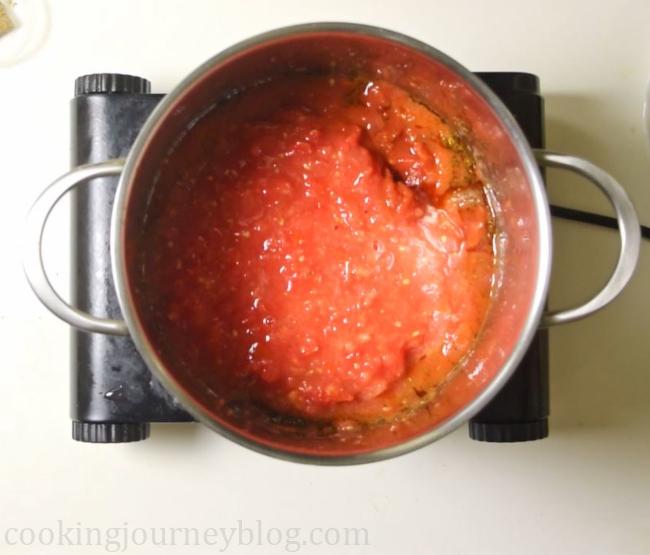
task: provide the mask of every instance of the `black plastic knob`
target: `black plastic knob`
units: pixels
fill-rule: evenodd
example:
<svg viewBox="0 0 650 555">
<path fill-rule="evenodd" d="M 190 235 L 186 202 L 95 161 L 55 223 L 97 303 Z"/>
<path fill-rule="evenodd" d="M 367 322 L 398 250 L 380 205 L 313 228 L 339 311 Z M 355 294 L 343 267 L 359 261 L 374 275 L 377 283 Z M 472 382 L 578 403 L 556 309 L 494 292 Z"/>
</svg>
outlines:
<svg viewBox="0 0 650 555">
<path fill-rule="evenodd" d="M 471 439 L 479 441 L 499 443 L 532 441 L 542 439 L 548 437 L 548 418 L 525 422 L 512 422 L 504 423 L 494 422 L 488 423 L 484 422 L 470 421 L 469 434 Z"/>
<path fill-rule="evenodd" d="M 75 96 L 91 94 L 149 94 L 152 86 L 148 80 L 137 76 L 113 73 L 100 73 L 81 76 L 75 80 Z"/>
<path fill-rule="evenodd" d="M 77 441 L 88 443 L 120 443 L 140 441 L 148 438 L 150 433 L 150 427 L 149 423 L 121 423 L 99 422 L 88 422 L 72 421 L 72 438 Z"/>
<path fill-rule="evenodd" d="M 540 85 L 539 78 L 533 74 L 522 72 L 478 72 L 476 75 L 486 82 L 493 91 L 499 95 L 528 94 L 537 95 L 540 91 Z"/>
</svg>

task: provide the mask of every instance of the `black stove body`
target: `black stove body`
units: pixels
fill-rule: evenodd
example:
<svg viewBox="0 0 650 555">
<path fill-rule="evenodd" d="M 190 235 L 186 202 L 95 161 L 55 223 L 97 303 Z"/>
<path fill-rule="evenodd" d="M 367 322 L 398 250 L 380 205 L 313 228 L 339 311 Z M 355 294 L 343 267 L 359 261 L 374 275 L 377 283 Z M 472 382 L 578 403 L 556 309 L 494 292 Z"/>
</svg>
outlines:
<svg viewBox="0 0 650 555">
<path fill-rule="evenodd" d="M 117 337 L 73 331 L 71 391 L 72 435 L 75 440 L 94 443 L 114 443 L 143 440 L 149 437 L 150 422 L 189 422 L 193 419 L 153 377 L 128 337 Z M 77 78 L 71 109 L 72 166 L 125 157 L 142 125 L 163 95 L 150 93 L 150 82 L 138 77 L 115 74 L 94 74 Z M 118 178 L 98 178 L 72 194 L 72 290 L 73 304 L 97 316 L 113 318 L 121 317 L 112 279 L 109 244 L 110 219 Z M 523 361 L 510 380 L 497 395 L 469 424 L 470 438 L 491 442 L 512 442 L 542 439 L 548 435 L 549 394 L 548 387 L 548 336 L 546 331 L 539 330 Z M 539 94 L 538 77 L 525 73 L 477 73 L 479 77 L 492 88 L 514 115 L 532 147 L 543 147 L 543 101 Z"/>
</svg>

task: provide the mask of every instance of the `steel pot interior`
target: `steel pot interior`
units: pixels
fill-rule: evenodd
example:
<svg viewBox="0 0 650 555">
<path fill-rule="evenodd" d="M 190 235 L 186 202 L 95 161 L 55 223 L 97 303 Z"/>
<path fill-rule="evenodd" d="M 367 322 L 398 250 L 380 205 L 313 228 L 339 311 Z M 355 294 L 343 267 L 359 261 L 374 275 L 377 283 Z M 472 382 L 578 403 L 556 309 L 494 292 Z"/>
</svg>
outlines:
<svg viewBox="0 0 650 555">
<path fill-rule="evenodd" d="M 135 344 L 153 372 L 196 418 L 237 442 L 257 450 L 289 459 L 333 464 L 365 462 L 395 456 L 431 442 L 459 426 L 484 406 L 505 382 L 522 357 L 539 322 L 550 274 L 550 221 L 541 177 L 524 137 L 506 108 L 475 76 L 442 53 L 408 37 L 380 29 L 348 24 L 312 24 L 272 31 L 239 44 L 212 58 L 188 77 L 158 106 L 141 132 L 131 152 L 117 193 L 112 230 L 113 267 L 120 303 Z M 497 220 L 498 272 L 490 311 L 476 346 L 432 403 L 403 422 L 380 425 L 343 437 L 324 427 L 312 427 L 276 416 L 242 417 L 221 404 L 211 389 L 187 373 L 166 366 L 156 345 L 151 342 L 139 302 L 142 283 L 135 263 L 139 249 L 143 248 L 143 224 L 162 159 L 202 115 L 237 91 L 263 80 L 294 72 L 327 72 L 335 68 L 338 72 L 372 74 L 381 68 L 383 77 L 403 87 L 462 132 L 473 147 L 482 172 L 489 185 Z"/>
</svg>

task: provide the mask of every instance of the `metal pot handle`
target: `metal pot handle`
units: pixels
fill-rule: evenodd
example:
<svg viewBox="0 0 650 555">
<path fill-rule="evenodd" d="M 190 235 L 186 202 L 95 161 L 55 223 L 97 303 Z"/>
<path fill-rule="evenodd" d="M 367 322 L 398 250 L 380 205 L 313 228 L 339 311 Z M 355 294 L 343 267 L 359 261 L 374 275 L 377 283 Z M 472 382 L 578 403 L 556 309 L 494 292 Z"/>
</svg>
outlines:
<svg viewBox="0 0 650 555">
<path fill-rule="evenodd" d="M 31 287 L 38 298 L 52 313 L 76 328 L 89 332 L 95 332 L 112 335 L 128 335 L 128 329 L 124 321 L 98 318 L 91 315 L 72 306 L 59 296 L 48 279 L 43 263 L 42 252 L 42 239 L 45 226 L 53 208 L 65 194 L 73 188 L 93 178 L 99 177 L 120 175 L 124 166 L 124 159 L 115 159 L 99 163 L 80 166 L 58 178 L 40 195 L 31 208 L 28 215 L 24 249 L 24 272 Z"/>
<path fill-rule="evenodd" d="M 621 246 L 616 266 L 607 283 L 593 298 L 580 306 L 564 310 L 546 312 L 542 317 L 541 326 L 546 327 L 570 322 L 586 317 L 603 308 L 618 296 L 633 275 L 639 255 L 641 236 L 640 225 L 633 205 L 624 189 L 611 175 L 587 160 L 574 156 L 556 153 L 544 150 L 534 150 L 535 156 L 540 165 L 565 169 L 581 175 L 594 184 L 605 194 L 615 211 L 619 229 Z"/>
</svg>

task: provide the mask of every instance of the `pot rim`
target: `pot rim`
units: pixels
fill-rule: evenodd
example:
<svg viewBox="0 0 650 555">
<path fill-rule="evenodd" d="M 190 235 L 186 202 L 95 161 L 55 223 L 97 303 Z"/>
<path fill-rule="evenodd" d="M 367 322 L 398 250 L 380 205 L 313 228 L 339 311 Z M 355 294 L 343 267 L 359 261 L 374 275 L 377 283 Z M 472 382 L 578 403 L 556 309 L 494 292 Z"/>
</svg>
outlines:
<svg viewBox="0 0 650 555">
<path fill-rule="evenodd" d="M 512 115 L 495 93 L 468 69 L 432 46 L 400 33 L 371 25 L 336 22 L 319 22 L 288 26 L 262 33 L 237 43 L 213 56 L 194 70 L 166 95 L 147 119 L 129 152 L 116 193 L 111 222 L 110 239 L 112 271 L 119 304 L 133 341 L 138 351 L 154 375 L 195 419 L 234 442 L 260 453 L 289 461 L 323 465 L 349 465 L 380 461 L 411 452 L 442 438 L 466 422 L 483 408 L 497 393 L 510 377 L 522 359 L 538 327 L 547 295 L 550 279 L 552 246 L 550 213 L 543 180 L 533 154 L 523 133 Z M 434 59 L 461 76 L 476 91 L 498 116 L 512 140 L 520 159 L 530 186 L 538 224 L 539 248 L 536 282 L 530 309 L 516 345 L 509 357 L 485 389 L 456 413 L 441 422 L 432 429 L 395 445 L 361 453 L 327 456 L 268 445 L 261 440 L 255 441 L 224 425 L 198 404 L 176 381 L 152 347 L 135 309 L 126 274 L 125 250 L 124 246 L 126 213 L 135 171 L 151 139 L 158 130 L 178 98 L 194 85 L 213 67 L 244 51 L 265 43 L 300 34 L 342 33 L 376 37 L 398 43 Z"/>
</svg>

